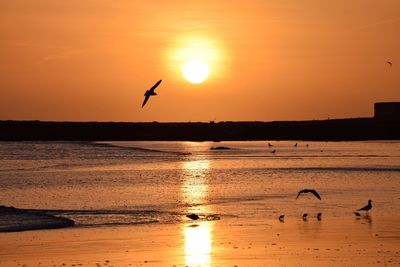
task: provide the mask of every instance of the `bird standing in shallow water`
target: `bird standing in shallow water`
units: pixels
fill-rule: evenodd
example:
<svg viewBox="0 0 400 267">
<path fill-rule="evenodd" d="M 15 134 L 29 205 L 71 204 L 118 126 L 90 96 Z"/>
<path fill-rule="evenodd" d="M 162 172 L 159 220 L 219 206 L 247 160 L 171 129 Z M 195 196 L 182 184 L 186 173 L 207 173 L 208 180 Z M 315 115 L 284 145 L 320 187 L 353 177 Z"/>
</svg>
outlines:
<svg viewBox="0 0 400 267">
<path fill-rule="evenodd" d="M 318 213 L 317 215 L 317 219 L 319 222 L 322 218 L 322 213 Z"/>
<path fill-rule="evenodd" d="M 286 215 L 280 215 L 278 219 L 279 219 L 279 221 L 283 222 L 284 220 L 284 216 Z"/>
<path fill-rule="evenodd" d="M 368 213 L 368 212 L 372 207 L 372 200 L 368 200 L 368 204 L 365 206 L 357 210 L 358 211 L 366 211 L 367 215 Z"/>
</svg>

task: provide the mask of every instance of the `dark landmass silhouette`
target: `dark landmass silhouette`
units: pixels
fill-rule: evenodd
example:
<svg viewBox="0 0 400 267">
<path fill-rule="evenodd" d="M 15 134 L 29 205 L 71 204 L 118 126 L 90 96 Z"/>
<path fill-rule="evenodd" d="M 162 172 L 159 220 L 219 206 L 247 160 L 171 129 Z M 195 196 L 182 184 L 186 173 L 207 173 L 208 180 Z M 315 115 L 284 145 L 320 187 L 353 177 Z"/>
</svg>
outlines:
<svg viewBox="0 0 400 267">
<path fill-rule="evenodd" d="M 0 206 L 0 232 L 8 232 L 23 231 L 32 230 L 49 229 L 53 229 L 69 227 L 74 226 L 74 221 L 70 219 L 62 217 L 51 215 L 44 212 L 35 210 L 19 209 L 11 207 Z"/>
<path fill-rule="evenodd" d="M 200 122 L 173 122 L 169 123 L 149 122 L 60 122 L 34 121 L 0 121 L 0 141 L 91 141 L 130 140 L 157 141 L 161 140 L 170 141 L 191 141 L 256 140 L 300 140 L 331 141 L 354 140 L 400 140 L 400 120 L 388 120 L 373 118 L 355 118 L 353 119 L 338 119 L 303 121 L 241 122 L 212 122 L 208 123 Z"/>
</svg>

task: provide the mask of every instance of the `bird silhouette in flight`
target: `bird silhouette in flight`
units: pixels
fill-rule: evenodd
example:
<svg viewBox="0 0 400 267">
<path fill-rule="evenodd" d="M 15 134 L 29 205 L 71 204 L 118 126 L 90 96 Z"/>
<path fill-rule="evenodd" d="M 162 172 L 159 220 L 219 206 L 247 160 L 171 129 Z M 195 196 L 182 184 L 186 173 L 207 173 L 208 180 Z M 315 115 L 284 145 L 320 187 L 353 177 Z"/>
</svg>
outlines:
<svg viewBox="0 0 400 267">
<path fill-rule="evenodd" d="M 158 94 L 153 91 L 158 87 L 158 86 L 161 82 L 163 80 L 160 80 L 148 90 L 146 91 L 144 95 L 145 96 L 142 106 L 143 109 L 144 106 L 152 95 L 156 95 Z"/>
<path fill-rule="evenodd" d="M 296 199 L 302 194 L 305 193 L 311 193 L 320 200 L 321 200 L 321 198 L 317 191 L 313 189 L 304 189 L 300 191 L 299 191 L 297 196 Z"/>
<path fill-rule="evenodd" d="M 368 213 L 368 212 L 372 207 L 372 200 L 368 200 L 368 204 L 365 206 L 357 210 L 358 211 L 366 211 L 367 215 Z"/>
<path fill-rule="evenodd" d="M 386 61 L 387 65 L 388 64 L 391 68 L 392 66 L 393 65 L 391 61 Z"/>
</svg>

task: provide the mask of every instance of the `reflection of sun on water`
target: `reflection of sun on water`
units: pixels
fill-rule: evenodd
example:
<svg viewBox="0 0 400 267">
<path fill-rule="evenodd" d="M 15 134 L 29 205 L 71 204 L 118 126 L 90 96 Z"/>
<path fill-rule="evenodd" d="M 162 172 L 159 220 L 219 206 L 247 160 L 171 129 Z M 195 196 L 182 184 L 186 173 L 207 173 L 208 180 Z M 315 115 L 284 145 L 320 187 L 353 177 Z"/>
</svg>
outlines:
<svg viewBox="0 0 400 267">
<path fill-rule="evenodd" d="M 206 176 L 209 168 L 210 162 L 207 160 L 200 160 L 196 161 L 185 162 L 182 167 L 183 169 L 184 181 L 182 187 L 182 195 L 184 202 L 190 205 L 190 207 L 187 211 L 187 213 L 198 213 L 203 214 L 210 213 L 209 206 L 200 204 L 206 203 L 208 199 L 208 180 Z M 185 241 L 185 257 L 187 266 L 211 266 L 211 252 L 212 248 L 211 244 L 212 240 L 212 223 L 207 221 L 199 221 L 197 227 L 191 227 L 186 224 L 183 227 L 183 233 Z"/>
<path fill-rule="evenodd" d="M 209 212 L 206 206 L 195 206 L 203 203 L 207 201 L 208 189 L 206 174 L 209 168 L 209 160 L 200 160 L 198 161 L 192 161 L 183 163 L 184 180 L 183 187 L 182 185 L 184 202 L 190 205 L 195 205 L 187 212 Z"/>
<path fill-rule="evenodd" d="M 211 230 L 211 222 L 202 222 L 196 227 L 191 227 L 185 226 L 184 228 L 185 246 L 185 250 L 186 266 L 211 266 Z"/>
</svg>

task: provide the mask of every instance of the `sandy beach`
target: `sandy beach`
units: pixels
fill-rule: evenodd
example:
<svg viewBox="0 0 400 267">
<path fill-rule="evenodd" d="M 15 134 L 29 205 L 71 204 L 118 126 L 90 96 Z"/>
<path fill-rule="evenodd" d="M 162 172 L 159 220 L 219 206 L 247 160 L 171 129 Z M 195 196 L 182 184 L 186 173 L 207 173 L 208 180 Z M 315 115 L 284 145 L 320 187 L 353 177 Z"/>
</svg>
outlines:
<svg viewBox="0 0 400 267">
<path fill-rule="evenodd" d="M 1 246 L 0 266 L 395 266 L 400 264 L 400 224 L 397 218 L 375 218 L 372 213 L 369 219 L 362 217 L 358 219 L 352 216 L 337 218 L 324 218 L 320 221 L 313 218 L 304 221 L 299 218 L 289 217 L 284 221 L 255 219 L 246 223 L 233 218 L 216 221 L 201 221 L 195 224 L 188 222 L 177 225 L 148 225 L 88 228 L 80 227 L 52 230 L 46 230 L 6 233 L 0 234 Z"/>
</svg>

